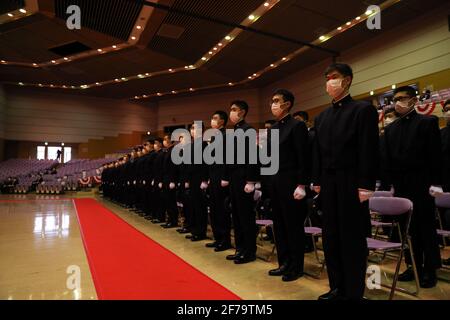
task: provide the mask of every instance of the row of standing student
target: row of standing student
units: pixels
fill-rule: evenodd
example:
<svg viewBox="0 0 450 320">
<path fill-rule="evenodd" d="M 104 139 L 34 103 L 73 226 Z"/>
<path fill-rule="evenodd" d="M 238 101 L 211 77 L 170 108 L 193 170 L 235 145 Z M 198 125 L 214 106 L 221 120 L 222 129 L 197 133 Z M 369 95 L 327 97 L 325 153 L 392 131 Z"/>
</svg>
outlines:
<svg viewBox="0 0 450 320">
<path fill-rule="evenodd" d="M 268 272 L 272 276 L 281 276 L 283 281 L 294 281 L 303 275 L 305 236 L 303 227 L 308 211 L 306 197 L 309 186 L 318 196 L 323 226 L 323 244 L 330 287 L 330 291 L 320 296 L 320 300 L 361 299 L 364 293 L 368 251 L 366 238 L 371 236 L 368 200 L 375 189 L 376 179 L 382 179 L 384 186 L 394 187 L 395 195 L 413 200 L 414 210 L 411 233 L 422 287 L 433 287 L 436 283 L 436 270 L 441 264 L 436 230 L 433 197 L 442 185 L 447 192 L 449 163 L 434 167 L 429 163 L 440 163 L 443 155 L 448 158 L 448 133 L 442 144 L 436 118 L 417 114 L 414 109 L 416 92 L 407 86 L 395 90 L 396 113 L 400 118 L 385 130 L 380 146 L 377 110 L 369 102 L 353 100 L 348 93 L 354 76 L 350 66 L 338 63 L 330 66 L 325 72 L 327 93 L 333 99 L 332 105 L 315 118 L 314 130 L 309 132 L 304 122 L 294 119 L 289 113 L 295 102 L 293 94 L 285 89 L 275 92 L 270 103 L 272 113 L 276 120 L 271 129 L 279 129 L 279 171 L 272 176 L 259 176 L 259 166 L 246 162 L 242 164 L 207 164 L 175 165 L 169 157 L 174 146 L 169 136 L 145 144 L 145 155 L 122 160 L 103 170 L 102 176 L 104 195 L 131 207 L 135 206 L 149 219 L 156 223 L 163 222 L 166 214 L 165 229 L 178 226 L 177 202 L 183 203 L 184 226 L 176 231 L 192 234 L 187 237 L 194 241 L 206 239 L 208 211 L 215 242 L 206 244 L 217 252 L 231 249 L 231 225 L 234 231 L 235 253 L 225 257 L 239 265 L 256 259 L 256 228 L 254 204 L 257 182 L 261 181 L 263 191 L 269 192 L 279 267 Z M 248 130 L 252 127 L 244 121 L 249 108 L 245 101 L 233 101 L 229 113 L 218 111 L 212 115 L 211 127 L 219 130 L 224 136 L 228 118 L 236 129 Z M 182 141 L 186 148 L 204 148 L 206 142 L 194 143 Z M 195 123 L 191 129 L 192 139 L 203 140 Z M 411 280 L 411 269 L 400 275 L 403 281 Z"/>
</svg>

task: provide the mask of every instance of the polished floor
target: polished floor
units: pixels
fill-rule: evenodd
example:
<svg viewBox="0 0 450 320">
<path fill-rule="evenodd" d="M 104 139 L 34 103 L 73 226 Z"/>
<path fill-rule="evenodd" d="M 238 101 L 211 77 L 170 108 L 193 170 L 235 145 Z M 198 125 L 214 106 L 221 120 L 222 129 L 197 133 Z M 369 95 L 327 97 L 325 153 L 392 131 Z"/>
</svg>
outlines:
<svg viewBox="0 0 450 320">
<path fill-rule="evenodd" d="M 261 258 L 250 264 L 238 265 L 224 259 L 233 250 L 217 253 L 204 246 L 207 241 L 193 243 L 187 240 L 173 229 L 166 230 L 112 203 L 105 201 L 93 193 L 78 193 L 64 196 L 8 195 L 0 195 L 0 299 L 97 299 L 95 289 L 84 249 L 76 214 L 71 197 L 94 197 L 105 206 L 124 220 L 171 251 L 202 272 L 244 299 L 293 299 L 297 300 L 316 299 L 318 295 L 328 291 L 328 283 L 325 270 L 317 280 L 314 276 L 318 274 L 319 266 L 313 254 L 306 254 L 305 269 L 309 274 L 294 282 L 283 283 L 280 278 L 267 276 L 267 270 L 276 267 L 276 256 L 269 262 L 265 260 L 270 254 L 272 248 L 269 242 L 259 242 L 258 255 Z M 450 299 L 450 283 L 441 280 L 434 289 L 421 289 L 418 297 L 398 293 L 394 299 Z M 393 261 L 388 258 L 382 264 L 382 283 L 389 281 L 393 270 Z M 372 290 L 366 289 L 366 296 L 371 299 L 387 299 L 386 290 Z M 438 274 L 443 278 L 450 278 L 450 271 L 444 270 Z M 399 284 L 408 289 L 414 289 L 413 283 Z M 447 258 L 450 254 L 448 247 L 442 254 Z"/>
</svg>

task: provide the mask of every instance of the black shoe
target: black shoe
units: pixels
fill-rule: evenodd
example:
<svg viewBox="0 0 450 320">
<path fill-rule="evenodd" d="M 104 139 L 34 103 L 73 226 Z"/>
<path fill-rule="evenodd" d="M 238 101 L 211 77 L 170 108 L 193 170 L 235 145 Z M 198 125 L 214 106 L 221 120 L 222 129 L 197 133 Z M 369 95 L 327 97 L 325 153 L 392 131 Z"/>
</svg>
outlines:
<svg viewBox="0 0 450 320">
<path fill-rule="evenodd" d="M 450 258 L 444 260 L 441 262 L 445 265 L 449 266 L 450 264 Z"/>
<path fill-rule="evenodd" d="M 413 268 L 412 267 L 408 267 L 403 273 L 398 276 L 398 281 L 405 282 L 409 281 L 413 281 L 415 279 L 414 274 Z"/>
<path fill-rule="evenodd" d="M 215 241 L 210 243 L 205 244 L 205 247 L 210 248 L 214 248 L 219 244 Z"/>
<path fill-rule="evenodd" d="M 176 229 L 177 232 L 180 233 L 183 229 L 184 228 L 180 228 Z"/>
<path fill-rule="evenodd" d="M 424 273 L 420 280 L 420 287 L 423 288 L 431 288 L 435 287 L 437 283 L 437 279 L 436 272 L 434 271 L 432 272 L 424 272 Z"/>
<path fill-rule="evenodd" d="M 150 216 L 145 216 L 143 217 L 147 220 L 152 220 L 154 219 Z"/>
<path fill-rule="evenodd" d="M 160 220 L 156 218 L 157 219 L 153 219 L 151 222 L 155 224 L 161 223 L 161 221 Z"/>
<path fill-rule="evenodd" d="M 269 275 L 272 276 L 281 276 L 285 274 L 287 270 L 287 265 L 281 265 L 279 268 L 273 269 L 268 272 Z"/>
<path fill-rule="evenodd" d="M 237 251 L 236 252 L 236 253 L 231 255 L 227 255 L 226 258 L 228 260 L 234 260 L 242 255 L 241 254 L 241 253 Z"/>
<path fill-rule="evenodd" d="M 334 289 L 318 297 L 318 300 L 327 301 L 338 300 L 340 297 L 338 290 L 339 289 Z"/>
<path fill-rule="evenodd" d="M 205 236 L 201 236 L 193 235 L 191 239 L 191 241 L 195 242 L 207 239 L 207 237 Z"/>
<path fill-rule="evenodd" d="M 217 252 L 225 251 L 232 248 L 231 244 L 225 244 L 221 243 L 223 244 L 219 244 L 215 247 L 214 251 Z"/>
<path fill-rule="evenodd" d="M 282 281 L 287 282 L 294 281 L 303 276 L 303 272 L 286 272 L 282 277 Z"/>
<path fill-rule="evenodd" d="M 175 224 L 171 223 L 168 223 L 164 225 L 163 228 L 167 229 L 172 228 L 174 228 L 179 227 Z"/>
<path fill-rule="evenodd" d="M 234 259 L 234 263 L 237 264 L 243 264 L 251 262 L 256 260 L 256 255 L 241 255 Z"/>
<path fill-rule="evenodd" d="M 186 235 L 185 238 L 188 239 L 192 239 L 193 235 Z"/>
<path fill-rule="evenodd" d="M 187 228 L 182 228 L 181 231 L 178 232 L 181 234 L 191 233 L 189 232 L 191 231 Z"/>
</svg>

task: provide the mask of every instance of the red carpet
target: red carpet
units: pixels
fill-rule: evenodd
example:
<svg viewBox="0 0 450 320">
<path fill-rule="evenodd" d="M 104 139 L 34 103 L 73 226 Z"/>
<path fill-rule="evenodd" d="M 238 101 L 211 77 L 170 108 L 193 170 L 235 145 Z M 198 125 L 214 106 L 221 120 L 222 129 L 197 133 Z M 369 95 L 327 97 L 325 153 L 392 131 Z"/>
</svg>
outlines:
<svg viewBox="0 0 450 320">
<path fill-rule="evenodd" d="M 118 299 L 157 300 L 236 300 L 240 298 L 175 255 L 124 221 L 93 199 L 74 199 L 82 236 L 97 294 L 99 299 L 113 300 Z"/>
</svg>

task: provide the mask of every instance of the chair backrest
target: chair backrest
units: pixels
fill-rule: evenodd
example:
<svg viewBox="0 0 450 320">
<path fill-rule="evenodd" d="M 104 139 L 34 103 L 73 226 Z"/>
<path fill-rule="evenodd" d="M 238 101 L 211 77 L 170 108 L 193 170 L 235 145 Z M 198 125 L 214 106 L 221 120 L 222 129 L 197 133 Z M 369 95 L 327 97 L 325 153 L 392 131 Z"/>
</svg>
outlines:
<svg viewBox="0 0 450 320">
<path fill-rule="evenodd" d="M 370 210 L 377 212 L 377 214 L 382 215 L 396 216 L 412 212 L 413 204 L 409 199 L 403 198 L 394 197 L 390 197 L 371 197 L 369 200 L 369 206 Z"/>
<path fill-rule="evenodd" d="M 373 197 L 393 197 L 393 193 L 390 191 L 375 191 L 372 196 Z"/>
<path fill-rule="evenodd" d="M 440 195 L 438 195 L 435 199 L 435 203 L 436 207 L 442 208 L 446 208 L 450 209 L 450 193 L 444 193 Z"/>
</svg>

